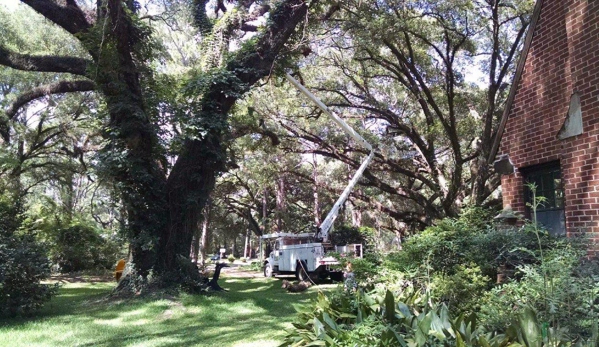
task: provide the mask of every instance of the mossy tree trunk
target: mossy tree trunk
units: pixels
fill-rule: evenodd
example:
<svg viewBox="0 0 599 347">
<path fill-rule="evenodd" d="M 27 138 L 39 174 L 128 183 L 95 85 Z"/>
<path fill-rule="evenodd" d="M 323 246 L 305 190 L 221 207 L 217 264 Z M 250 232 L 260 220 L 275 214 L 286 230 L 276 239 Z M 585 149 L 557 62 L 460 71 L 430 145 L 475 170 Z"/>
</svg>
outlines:
<svg viewBox="0 0 599 347">
<path fill-rule="evenodd" d="M 201 218 L 201 213 L 215 184 L 216 177 L 225 170 L 226 154 L 223 146 L 228 130 L 228 114 L 235 103 L 254 84 L 271 73 L 274 63 L 297 26 L 305 19 L 308 8 L 305 0 L 286 0 L 278 2 L 271 12 L 265 29 L 228 61 L 202 96 L 191 116 L 206 125 L 204 136 L 185 139 L 176 162 L 168 175 L 162 149 L 159 144 L 158 127 L 153 121 L 155 111 L 144 98 L 144 88 L 148 87 L 151 74 L 148 70 L 150 58 L 149 33 L 136 17 L 137 1 L 98 0 L 97 16 L 93 19 L 72 0 L 21 0 L 34 10 L 78 38 L 87 49 L 91 59 L 55 56 L 38 56 L 13 52 L 0 45 L 0 64 L 20 70 L 74 74 L 84 79 L 46 89 L 53 93 L 63 93 L 96 90 L 104 97 L 109 113 L 108 125 L 104 133 L 108 144 L 100 154 L 105 175 L 115 182 L 121 194 L 127 217 L 127 232 L 130 240 L 134 273 L 145 279 L 150 271 L 174 284 L 198 276 L 189 259 L 192 238 Z M 196 5 L 206 3 L 193 1 L 200 21 L 205 7 Z M 31 96 L 29 102 L 37 98 Z M 202 29 L 203 22 L 197 25 Z"/>
</svg>

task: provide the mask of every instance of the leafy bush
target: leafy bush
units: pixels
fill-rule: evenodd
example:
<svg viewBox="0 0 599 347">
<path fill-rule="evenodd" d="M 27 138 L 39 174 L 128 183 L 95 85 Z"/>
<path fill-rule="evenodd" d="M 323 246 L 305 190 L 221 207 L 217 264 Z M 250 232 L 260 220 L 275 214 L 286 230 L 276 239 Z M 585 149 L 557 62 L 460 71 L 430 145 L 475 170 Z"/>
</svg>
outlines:
<svg viewBox="0 0 599 347">
<path fill-rule="evenodd" d="M 382 256 L 377 253 L 372 252 L 366 255 L 362 258 L 355 258 L 336 253 L 331 252 L 327 254 L 338 259 L 340 264 L 336 267 L 340 269 L 345 269 L 348 262 L 351 262 L 352 266 L 352 271 L 358 284 L 363 287 L 367 287 L 371 288 L 379 279 L 380 267 Z"/>
<path fill-rule="evenodd" d="M 482 274 L 481 270 L 477 265 L 471 264 L 467 265 L 458 265 L 456 270 L 453 274 L 449 275 L 441 273 L 433 275 L 430 285 L 429 295 L 433 302 L 444 303 L 451 309 L 456 312 L 467 315 L 477 312 L 481 304 L 480 295 L 489 289 L 490 279 Z"/>
<path fill-rule="evenodd" d="M 61 272 L 70 272 L 95 269 L 111 269 L 120 257 L 120 248 L 117 242 L 102 236 L 100 230 L 88 223 L 77 222 L 64 227 L 59 227 L 55 230 L 50 238 L 51 243 L 50 250 L 50 256 L 52 261 L 59 266 Z"/>
<path fill-rule="evenodd" d="M 36 242 L 34 236 L 20 233 L 19 231 L 22 221 L 19 205 L 4 197 L 0 197 L 0 255 L 0 316 L 26 315 L 31 313 L 42 306 L 56 291 L 56 287 L 39 283 L 50 275 L 50 263 L 46 255 L 44 246 Z"/>
<path fill-rule="evenodd" d="M 534 227 L 529 224 L 519 228 L 504 229 L 500 230 L 493 225 L 490 212 L 477 208 L 467 210 L 459 219 L 444 219 L 435 226 L 429 227 L 421 233 L 410 238 L 403 244 L 403 250 L 389 255 L 385 260 L 384 267 L 412 275 L 422 288 L 426 287 L 432 274 L 442 274 L 446 276 L 451 276 L 460 271 L 465 266 L 477 266 L 480 270 L 482 275 L 488 279 L 488 287 L 492 286 L 497 278 L 499 268 L 505 269 L 509 276 L 519 266 L 534 264 L 539 264 L 541 259 L 537 237 L 533 231 Z M 558 249 L 565 245 L 561 238 L 555 238 L 546 233 L 541 233 L 540 238 L 542 249 Z M 486 223 L 483 218 L 489 218 Z"/>
<path fill-rule="evenodd" d="M 29 314 L 41 307 L 56 291 L 56 286 L 46 285 L 39 282 L 50 276 L 50 265 L 43 246 L 39 244 L 30 236 L 0 236 L 0 316 L 12 316 Z"/>
<path fill-rule="evenodd" d="M 455 315 L 478 313 L 482 324 L 493 330 L 505 330 L 516 313 L 521 313 L 530 308 L 537 312 L 540 320 L 557 331 L 565 330 L 570 340 L 588 338 L 599 320 L 599 271 L 589 266 L 581 267 L 580 260 L 584 258 L 587 245 L 584 240 L 556 238 L 530 224 L 517 228 L 499 230 L 492 223 L 478 217 L 484 213 L 467 213 L 458 219 L 447 219 L 404 242 L 404 252 L 389 254 L 383 262 L 383 287 L 399 290 L 403 287 L 412 287 L 427 295 L 427 299 L 434 303 L 445 303 Z M 389 279 L 394 272 L 399 272 L 402 284 L 398 285 Z M 498 269 L 504 271 L 503 284 L 498 283 Z"/>
<path fill-rule="evenodd" d="M 22 208 L 21 203 L 13 201 L 9 198 L 4 195 L 0 194 L 0 235 L 7 236 L 12 235 L 16 230 L 20 228 L 23 221 L 22 214 Z"/>
<path fill-rule="evenodd" d="M 443 305 L 428 306 L 424 297 L 413 295 L 404 298 L 406 302 L 399 300 L 391 291 L 369 293 L 358 292 L 351 297 L 346 294 L 333 294 L 332 299 L 321 293 L 316 301 L 300 311 L 294 325 L 294 329 L 289 331 L 282 346 L 379 346 L 383 347 L 392 346 L 503 346 L 514 345 L 541 346 L 541 342 L 549 342 L 549 336 L 554 338 L 551 342 L 560 342 L 553 329 L 549 329 L 550 334 L 542 336 L 542 326 L 537 319 L 532 309 L 525 310 L 516 318 L 504 332 L 490 330 L 479 324 L 477 317 L 473 314 L 467 318 L 463 316 L 452 318 L 447 307 Z"/>
<path fill-rule="evenodd" d="M 426 272 L 442 272 L 450 274 L 455 270 L 458 265 L 470 262 L 469 256 L 469 250 L 472 246 L 473 237 L 491 227 L 488 225 L 481 225 L 478 223 L 471 225 L 468 220 L 458 219 L 444 219 L 435 226 L 429 227 L 421 233 L 413 236 L 403 243 L 402 247 L 402 251 L 391 254 L 387 259 L 387 267 L 404 272 L 410 272 L 423 269 Z"/>
<path fill-rule="evenodd" d="M 227 258 L 230 263 L 233 263 L 236 259 L 231 253 Z"/>
<path fill-rule="evenodd" d="M 567 244 L 561 248 L 548 251 L 542 264 L 536 265 L 525 265 L 518 268 L 520 280 L 512 281 L 494 288 L 483 296 L 480 315 L 484 324 L 492 328 L 502 328 L 513 314 L 524 311 L 529 307 L 536 308 L 540 320 L 553 327 L 564 329 L 564 334 L 572 340 L 576 338 L 580 339 L 590 338 L 593 331 L 599 321 L 599 269 L 586 266 L 581 266 L 579 260 L 585 252 Z"/>
<path fill-rule="evenodd" d="M 126 257 L 126 250 L 121 239 L 113 233 L 97 226 L 95 222 L 87 219 L 83 216 L 76 214 L 68 215 L 52 201 L 48 201 L 42 204 L 38 203 L 33 205 L 27 212 L 27 217 L 24 222 L 24 228 L 35 231 L 37 239 L 47 245 L 49 254 L 53 267 L 64 273 L 90 270 L 96 272 L 100 270 L 112 270 L 118 259 Z"/>
<path fill-rule="evenodd" d="M 508 271 L 513 270 L 520 266 L 537 264 L 541 264 L 541 252 L 539 248 L 539 241 L 543 250 L 559 250 L 572 246 L 585 248 L 586 244 L 574 239 L 565 239 L 561 237 L 553 237 L 545 232 L 541 232 L 538 240 L 535 234 L 535 229 L 532 224 L 528 223 L 520 228 L 513 228 L 506 230 L 490 229 L 485 232 L 477 234 L 473 237 L 472 242 L 466 254 L 467 257 L 480 266 L 483 273 L 491 278 L 496 278 L 498 267 L 505 267 Z"/>
<path fill-rule="evenodd" d="M 262 262 L 258 261 L 253 261 L 255 262 L 252 262 L 248 265 L 247 266 L 248 269 L 252 271 L 262 272 L 263 271 L 263 267 Z"/>
<path fill-rule="evenodd" d="M 380 270 L 379 265 L 380 261 L 378 262 L 370 258 L 365 257 L 361 259 L 359 258 L 352 260 L 352 265 L 353 271 L 355 278 L 359 285 L 367 287 L 374 284 L 377 280 L 378 275 Z"/>
</svg>

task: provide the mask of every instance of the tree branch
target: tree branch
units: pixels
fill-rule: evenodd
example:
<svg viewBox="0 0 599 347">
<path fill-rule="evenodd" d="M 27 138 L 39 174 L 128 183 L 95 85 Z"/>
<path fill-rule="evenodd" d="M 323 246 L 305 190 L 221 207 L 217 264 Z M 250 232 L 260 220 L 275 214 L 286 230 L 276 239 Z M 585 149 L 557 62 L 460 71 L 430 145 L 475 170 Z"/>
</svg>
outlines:
<svg viewBox="0 0 599 347">
<path fill-rule="evenodd" d="M 335 3 L 331 5 L 327 11 L 321 18 L 322 21 L 326 21 L 332 18 L 334 14 L 341 10 L 341 7 L 339 3 Z"/>
<path fill-rule="evenodd" d="M 21 107 L 34 100 L 42 97 L 46 95 L 88 91 L 95 90 L 96 86 L 94 82 L 87 80 L 78 80 L 76 81 L 63 81 L 47 85 L 40 86 L 32 89 L 20 95 L 6 110 L 6 115 L 8 119 L 12 119 Z"/>
<path fill-rule="evenodd" d="M 245 125 L 237 126 L 231 133 L 231 138 L 236 139 L 244 136 L 250 134 L 259 134 L 265 136 L 269 138 L 273 146 L 278 146 L 281 142 L 278 136 L 275 132 L 265 128 Z"/>
<path fill-rule="evenodd" d="M 11 51 L 7 49 L 0 44 L 0 64 L 14 69 L 26 71 L 48 72 L 63 73 L 69 73 L 82 76 L 86 76 L 87 68 L 91 61 L 81 58 L 66 56 L 48 56 L 23 54 Z"/>
<path fill-rule="evenodd" d="M 6 116 L 0 119 L 0 136 L 5 143 L 10 143 L 10 130 L 8 125 L 8 121 L 12 120 L 16 115 L 19 109 L 28 103 L 34 100 L 47 95 L 74 92 L 90 91 L 95 89 L 95 85 L 92 81 L 82 80 L 77 81 L 63 81 L 56 83 L 37 87 L 26 92 L 17 97 L 17 99 L 11 103 L 5 112 Z"/>
<path fill-rule="evenodd" d="M 67 1 L 66 7 L 57 4 L 55 0 L 20 0 L 24 3 L 31 7 L 32 9 L 72 34 L 76 34 L 86 30 L 91 27 L 86 15 L 74 1 Z"/>
<path fill-rule="evenodd" d="M 254 25 L 243 23 L 242 23 L 239 28 L 241 30 L 245 32 L 256 32 L 258 31 L 258 27 Z"/>
</svg>

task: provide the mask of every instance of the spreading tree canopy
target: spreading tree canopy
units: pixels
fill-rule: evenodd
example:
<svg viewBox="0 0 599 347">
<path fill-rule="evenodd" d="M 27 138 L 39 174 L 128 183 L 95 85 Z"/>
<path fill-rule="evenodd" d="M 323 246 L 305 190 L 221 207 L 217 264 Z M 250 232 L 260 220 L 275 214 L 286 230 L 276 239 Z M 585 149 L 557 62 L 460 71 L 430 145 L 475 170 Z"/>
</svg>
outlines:
<svg viewBox="0 0 599 347">
<path fill-rule="evenodd" d="M 376 156 L 349 200 L 362 202 L 370 208 L 397 221 L 389 227 L 398 231 L 419 230 L 446 216 L 456 217 L 465 205 L 491 205 L 499 203 L 497 192 L 500 179 L 485 161 L 497 136 L 497 130 L 515 67 L 528 25 L 534 1 L 526 0 L 409 0 L 353 1 L 341 1 L 331 19 L 314 28 L 310 47 L 314 53 L 304 61 L 301 76 L 307 87 L 315 92 L 327 105 L 350 121 L 377 149 Z M 338 130 L 314 107 L 296 103 L 297 96 L 280 87 L 263 89 L 254 94 L 253 105 L 255 113 L 267 118 L 267 123 L 280 134 L 287 134 L 296 140 L 293 145 L 282 136 L 282 146 L 291 152 L 321 156 L 344 162 L 355 170 L 367 153 Z"/>
</svg>

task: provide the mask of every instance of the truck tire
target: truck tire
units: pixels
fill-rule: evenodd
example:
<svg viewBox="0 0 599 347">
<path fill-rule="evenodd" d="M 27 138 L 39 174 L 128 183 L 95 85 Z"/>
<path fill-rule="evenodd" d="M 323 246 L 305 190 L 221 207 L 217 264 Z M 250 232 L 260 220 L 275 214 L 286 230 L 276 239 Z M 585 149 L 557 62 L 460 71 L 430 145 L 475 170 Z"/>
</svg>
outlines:
<svg viewBox="0 0 599 347">
<path fill-rule="evenodd" d="M 275 276 L 274 275 L 272 267 L 270 263 L 267 263 L 264 267 L 264 276 L 268 278 L 271 277 Z"/>
<path fill-rule="evenodd" d="M 309 275 L 306 270 L 306 264 L 303 262 L 298 262 L 297 266 L 296 267 L 296 278 L 300 281 L 306 281 L 309 279 Z"/>
</svg>

